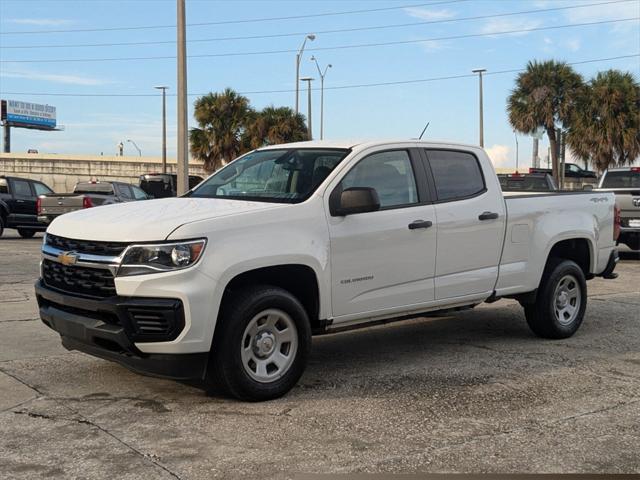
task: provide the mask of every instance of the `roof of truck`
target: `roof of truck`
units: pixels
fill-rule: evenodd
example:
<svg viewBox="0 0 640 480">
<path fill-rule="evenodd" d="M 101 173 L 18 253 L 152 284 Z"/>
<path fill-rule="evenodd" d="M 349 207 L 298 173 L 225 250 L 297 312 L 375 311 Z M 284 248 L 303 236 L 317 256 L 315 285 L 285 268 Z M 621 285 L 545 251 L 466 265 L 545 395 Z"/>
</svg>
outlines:
<svg viewBox="0 0 640 480">
<path fill-rule="evenodd" d="M 407 138 L 397 138 L 393 139 L 382 139 L 378 140 L 364 139 L 328 140 L 316 140 L 266 146 L 259 148 L 259 150 L 272 149 L 295 148 L 345 148 L 383 146 L 388 144 L 409 143 L 415 143 L 427 146 L 446 146 L 471 148 L 480 148 L 476 145 L 466 144 L 457 142 L 428 140 L 430 141 Z"/>
</svg>

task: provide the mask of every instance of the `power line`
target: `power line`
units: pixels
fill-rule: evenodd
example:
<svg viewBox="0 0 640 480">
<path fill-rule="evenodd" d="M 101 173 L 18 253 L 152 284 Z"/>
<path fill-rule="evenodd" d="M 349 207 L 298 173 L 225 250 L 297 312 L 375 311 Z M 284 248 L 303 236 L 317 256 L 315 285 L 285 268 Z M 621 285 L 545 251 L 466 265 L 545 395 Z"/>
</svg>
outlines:
<svg viewBox="0 0 640 480">
<path fill-rule="evenodd" d="M 467 2 L 471 0 L 448 0 L 442 1 L 380 8 L 321 13 L 301 15 L 263 18 L 229 20 L 223 21 L 191 23 L 186 25 L 190 27 L 239 24 L 254 23 L 312 18 L 347 15 L 365 13 L 369 13 L 419 7 L 440 5 Z M 156 29 L 175 28 L 175 24 L 169 25 L 156 25 L 140 26 L 79 29 L 49 30 L 16 31 L 0 32 L 0 35 L 44 34 L 59 33 L 71 33 L 90 32 L 113 31 L 141 30 Z"/>
<path fill-rule="evenodd" d="M 482 15 L 445 19 L 441 19 L 417 22 L 360 27 L 326 30 L 314 30 L 315 34 L 329 34 L 355 32 L 409 27 L 448 23 L 453 23 L 464 21 L 478 20 L 530 14 L 553 12 L 613 4 L 633 2 L 637 0 L 612 0 L 610 1 L 550 8 L 507 12 L 498 14 Z M 32 49 L 55 48 L 102 47 L 134 46 L 152 45 L 175 44 L 175 40 L 160 41 L 118 42 L 73 44 L 4 46 L 0 45 L 0 49 Z M 303 36 L 309 32 L 289 32 L 275 34 L 244 36 L 220 37 L 187 40 L 190 43 L 196 43 L 261 39 L 291 37 Z"/>
<path fill-rule="evenodd" d="M 452 80 L 464 78 L 476 78 L 477 74 L 467 73 L 465 74 L 449 75 L 445 76 L 383 82 L 329 86 L 324 87 L 325 90 L 338 90 L 362 88 L 426 83 L 435 81 Z M 127 98 L 136 97 L 152 97 L 157 98 L 159 94 L 92 94 L 70 93 L 15 92 L 0 92 L 3 95 L 43 96 L 66 97 L 123 97 Z M 611 57 L 569 62 L 567 64 L 572 66 L 593 63 L 640 57 L 640 53 Z M 296 90 L 291 89 L 245 91 L 237 93 L 244 95 L 285 93 L 291 93 Z M 497 75 L 511 73 L 517 73 L 525 71 L 525 68 L 515 68 L 485 72 L 484 75 Z M 198 93 L 188 94 L 192 97 L 198 97 L 208 94 L 206 93 Z M 177 94 L 171 94 L 167 93 L 167 96 L 174 96 Z M 312 88 L 312 90 L 319 90 L 319 88 Z"/>
<path fill-rule="evenodd" d="M 308 48 L 307 51 L 322 51 L 337 50 L 411 44 L 434 41 L 451 40 L 484 37 L 490 37 L 520 33 L 551 30 L 625 22 L 635 20 L 640 20 L 640 17 L 632 17 L 619 19 L 580 23 L 512 30 L 448 36 L 386 42 L 370 43 Z M 167 55 L 163 56 L 127 57 L 69 59 L 39 59 L 17 60 L 0 60 L 0 63 L 61 63 L 119 61 L 130 61 L 175 59 L 175 55 Z M 294 53 L 298 50 L 286 49 L 280 50 L 245 52 L 233 52 L 206 54 L 197 54 L 189 55 L 188 58 L 206 58 L 261 55 L 275 54 Z"/>
</svg>

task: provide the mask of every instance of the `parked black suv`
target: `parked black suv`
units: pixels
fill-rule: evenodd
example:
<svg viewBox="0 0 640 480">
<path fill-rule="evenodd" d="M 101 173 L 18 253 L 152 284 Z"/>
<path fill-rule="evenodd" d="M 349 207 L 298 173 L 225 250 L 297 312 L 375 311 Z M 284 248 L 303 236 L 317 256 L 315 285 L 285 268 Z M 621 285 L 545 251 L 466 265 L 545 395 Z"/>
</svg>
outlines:
<svg viewBox="0 0 640 480">
<path fill-rule="evenodd" d="M 2 175 L 0 178 L 0 237 L 5 228 L 17 229 L 20 236 L 24 238 L 30 238 L 34 236 L 36 232 L 45 231 L 47 226 L 38 222 L 37 217 L 37 200 L 40 195 L 54 193 L 48 186 L 41 182 L 29 179 L 16 177 L 11 177 Z"/>
<path fill-rule="evenodd" d="M 176 184 L 177 184 L 177 174 L 171 174 L 151 173 L 151 174 L 140 175 L 139 187 L 147 193 L 151 197 L 156 198 L 175 197 L 177 194 Z M 190 190 L 203 181 L 202 177 L 190 174 L 188 184 Z"/>
</svg>

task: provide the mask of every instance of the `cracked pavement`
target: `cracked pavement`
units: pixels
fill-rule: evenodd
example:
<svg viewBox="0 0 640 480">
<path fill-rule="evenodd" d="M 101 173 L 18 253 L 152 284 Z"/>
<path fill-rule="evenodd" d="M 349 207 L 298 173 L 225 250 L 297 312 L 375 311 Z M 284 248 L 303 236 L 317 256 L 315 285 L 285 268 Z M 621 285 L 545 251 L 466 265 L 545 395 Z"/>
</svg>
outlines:
<svg viewBox="0 0 640 480">
<path fill-rule="evenodd" d="M 32 286 L 38 275 L 38 255 L 41 237 L 26 241 L 7 231 L 0 241 L 0 474 L 1 478 L 177 479 L 262 477 L 291 479 L 296 473 L 547 472 L 640 473 L 640 260 L 627 255 L 619 265 L 617 281 L 594 280 L 588 283 L 590 298 L 585 322 L 574 338 L 557 341 L 539 340 L 529 332 L 518 304 L 507 300 L 446 317 L 424 318 L 323 337 L 315 337 L 310 363 L 299 385 L 283 399 L 255 405 L 206 395 L 196 386 L 137 375 L 115 364 L 61 348 L 58 336 L 39 321 Z"/>
</svg>

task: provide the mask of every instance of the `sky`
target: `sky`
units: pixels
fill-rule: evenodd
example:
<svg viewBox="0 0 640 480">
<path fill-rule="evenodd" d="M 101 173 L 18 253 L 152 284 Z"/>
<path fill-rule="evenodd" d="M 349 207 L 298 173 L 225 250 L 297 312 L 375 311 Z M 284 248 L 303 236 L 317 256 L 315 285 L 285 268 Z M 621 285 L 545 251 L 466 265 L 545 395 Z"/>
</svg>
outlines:
<svg viewBox="0 0 640 480">
<path fill-rule="evenodd" d="M 301 59 L 301 76 L 319 77 L 311 56 L 315 55 L 322 67 L 331 64 L 324 81 L 324 139 L 365 138 L 416 138 L 429 121 L 424 138 L 478 144 L 478 80 L 470 70 L 484 67 L 484 144 L 496 167 L 516 167 L 516 140 L 520 168 L 531 164 L 532 138 L 514 134 L 507 120 L 506 101 L 518 73 L 529 61 L 553 59 L 575 63 L 574 69 L 588 79 L 600 70 L 619 69 L 640 77 L 640 0 L 397 0 L 342 1 L 186 0 L 189 112 L 189 124 L 193 127 L 192 105 L 197 96 L 229 87 L 246 95 L 257 110 L 269 105 L 294 107 L 295 56 L 308 32 L 317 36 L 307 43 Z M 167 112 L 168 156 L 176 156 L 176 2 L 172 0 L 0 0 L 0 98 L 55 105 L 62 131 L 48 132 L 12 128 L 12 152 L 25 152 L 29 149 L 52 153 L 114 155 L 122 140 L 125 155 L 139 154 L 128 140 L 134 141 L 145 156 L 161 154 L 161 98 L 154 85 L 168 85 Z M 312 112 L 314 136 L 319 137 L 320 81 L 314 81 Z M 300 89 L 300 110 L 307 115 L 307 91 Z M 545 139 L 539 148 L 544 161 L 548 147 Z"/>
</svg>

